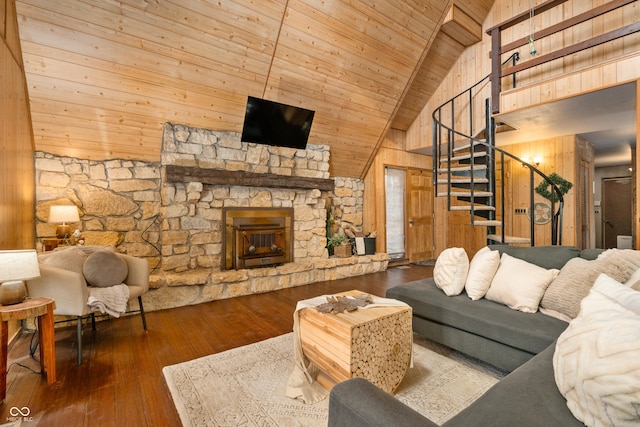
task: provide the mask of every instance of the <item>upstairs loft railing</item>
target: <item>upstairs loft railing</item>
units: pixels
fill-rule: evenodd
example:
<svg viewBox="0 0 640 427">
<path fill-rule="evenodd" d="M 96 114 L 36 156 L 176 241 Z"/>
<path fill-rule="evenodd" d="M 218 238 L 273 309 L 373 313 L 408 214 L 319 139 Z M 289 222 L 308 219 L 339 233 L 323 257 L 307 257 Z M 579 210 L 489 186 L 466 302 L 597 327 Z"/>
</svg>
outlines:
<svg viewBox="0 0 640 427">
<path fill-rule="evenodd" d="M 502 46 L 501 32 L 531 18 L 531 11 L 528 10 L 486 31 L 491 37 L 491 50 L 490 55 L 492 67 L 491 78 L 491 97 L 492 113 L 497 115 L 500 111 L 500 95 L 502 88 L 501 78 L 511 75 L 516 73 L 611 41 L 640 31 L 640 22 L 636 22 L 600 35 L 534 58 L 510 67 L 502 67 L 501 55 L 527 45 L 530 37 L 524 37 Z M 530 35 L 534 40 L 539 40 L 575 26 L 637 1 L 638 0 L 613 0 L 569 19 L 536 32 Z M 533 8 L 533 14 L 537 15 L 562 4 L 569 0 L 549 0 Z"/>
</svg>

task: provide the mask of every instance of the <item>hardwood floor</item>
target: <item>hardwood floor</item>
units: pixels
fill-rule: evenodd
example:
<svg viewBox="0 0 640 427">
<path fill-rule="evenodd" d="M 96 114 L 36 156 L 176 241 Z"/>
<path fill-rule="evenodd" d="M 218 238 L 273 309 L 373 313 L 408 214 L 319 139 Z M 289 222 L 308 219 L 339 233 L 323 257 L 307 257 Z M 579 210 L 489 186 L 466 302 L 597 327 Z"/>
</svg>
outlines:
<svg viewBox="0 0 640 427">
<path fill-rule="evenodd" d="M 386 271 L 352 278 L 318 283 L 261 294 L 147 313 L 148 332 L 143 331 L 140 315 L 135 315 L 97 322 L 96 331 L 92 330 L 90 324 L 85 325 L 83 340 L 83 364 L 77 367 L 75 327 L 56 328 L 57 383 L 48 385 L 44 377 L 29 370 L 24 365 L 39 373 L 39 363 L 28 355 L 34 333 L 23 333 L 8 352 L 7 397 L 0 407 L 0 424 L 12 421 L 12 408 L 28 408 L 30 419 L 23 421 L 22 426 L 59 426 L 63 427 L 88 426 L 179 426 L 180 422 L 162 373 L 163 367 L 241 346 L 291 332 L 293 323 L 292 316 L 297 301 L 319 295 L 357 289 L 379 296 L 384 296 L 387 289 L 399 284 L 432 276 L 432 267 L 412 265 L 390 268 Z"/>
</svg>

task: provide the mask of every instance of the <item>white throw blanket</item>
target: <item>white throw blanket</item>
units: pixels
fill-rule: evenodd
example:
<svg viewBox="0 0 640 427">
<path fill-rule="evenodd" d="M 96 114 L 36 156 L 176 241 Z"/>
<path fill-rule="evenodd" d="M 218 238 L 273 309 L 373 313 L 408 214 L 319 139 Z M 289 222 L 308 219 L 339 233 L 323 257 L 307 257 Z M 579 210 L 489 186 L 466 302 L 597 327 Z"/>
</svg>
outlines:
<svg viewBox="0 0 640 427">
<path fill-rule="evenodd" d="M 286 396 L 293 399 L 297 399 L 307 404 L 312 404 L 322 400 L 327 396 L 329 392 L 315 380 L 320 370 L 304 356 L 300 340 L 299 321 L 299 310 L 310 307 L 314 307 L 327 302 L 327 297 L 336 295 L 325 295 L 298 302 L 294 314 L 294 323 L 293 327 L 294 339 L 294 368 L 288 380 L 286 391 Z M 372 296 L 373 303 L 357 309 L 365 309 L 382 306 L 409 306 L 405 303 L 397 300 Z M 413 366 L 413 354 L 410 365 Z"/>
<path fill-rule="evenodd" d="M 124 284 L 117 285 L 103 288 L 97 287 L 89 287 L 89 295 L 87 303 L 93 311 L 99 311 L 104 314 L 106 313 L 117 318 L 126 311 L 128 299 L 129 299 L 129 288 Z"/>
</svg>

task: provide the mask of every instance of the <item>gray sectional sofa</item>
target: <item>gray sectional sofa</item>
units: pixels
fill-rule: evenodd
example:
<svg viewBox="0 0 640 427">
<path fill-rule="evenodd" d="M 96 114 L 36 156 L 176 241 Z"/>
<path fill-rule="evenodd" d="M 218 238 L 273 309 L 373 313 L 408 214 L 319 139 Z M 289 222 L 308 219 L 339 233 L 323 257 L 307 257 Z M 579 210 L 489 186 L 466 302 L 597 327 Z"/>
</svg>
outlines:
<svg viewBox="0 0 640 427">
<path fill-rule="evenodd" d="M 486 299 L 473 301 L 464 293 L 450 298 L 437 288 L 432 277 L 388 289 L 387 297 L 404 301 L 413 308 L 413 331 L 423 336 L 511 372 L 479 399 L 444 425 L 453 426 L 489 425 L 494 426 L 583 426 L 572 415 L 555 384 L 552 361 L 555 341 L 569 324 L 541 313 L 524 313 Z M 329 426 L 378 426 L 436 425 L 363 379 L 353 379 L 337 385 L 331 392 L 329 408 Z M 560 269 L 566 262 L 575 257 L 595 259 L 601 250 L 585 250 L 564 246 L 551 246 L 527 248 L 497 245 L 490 248 L 548 269 L 555 268 Z"/>
</svg>

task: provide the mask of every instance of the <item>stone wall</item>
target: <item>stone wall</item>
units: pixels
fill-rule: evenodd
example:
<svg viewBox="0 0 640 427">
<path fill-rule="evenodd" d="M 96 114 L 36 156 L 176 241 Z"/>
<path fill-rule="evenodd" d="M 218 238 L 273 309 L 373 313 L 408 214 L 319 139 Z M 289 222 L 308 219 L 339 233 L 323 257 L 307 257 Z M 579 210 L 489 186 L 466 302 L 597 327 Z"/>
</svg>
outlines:
<svg viewBox="0 0 640 427">
<path fill-rule="evenodd" d="M 161 210 L 164 220 L 161 234 L 163 262 L 162 269 L 168 272 L 180 272 L 202 268 L 220 270 L 222 242 L 222 207 L 294 207 L 294 259 L 299 262 L 327 258 L 326 243 L 326 205 L 332 194 L 315 189 L 278 189 L 254 187 L 207 185 L 198 182 L 182 183 L 165 182 L 162 189 Z M 185 126 L 165 124 L 161 165 L 192 166 L 231 171 L 240 171 L 290 176 L 293 183 L 296 177 L 329 178 L 329 151 L 327 146 L 309 145 L 306 150 L 301 150 L 240 142 L 240 133 L 189 128 Z"/>
<path fill-rule="evenodd" d="M 42 249 L 42 239 L 54 236 L 56 225 L 46 223 L 51 204 L 75 204 L 80 209 L 81 223 L 71 225 L 80 230 L 88 245 L 114 245 L 122 252 L 148 259 L 152 270 L 151 289 L 144 297 L 146 310 L 160 309 L 267 291 L 384 270 L 387 265 L 386 253 L 342 259 L 328 257 L 326 246 L 327 212 L 334 224 L 362 227 L 364 183 L 358 179 L 334 178 L 335 190 L 330 192 L 313 189 L 284 189 L 165 182 L 162 168 L 167 165 L 193 166 L 232 171 L 242 171 L 290 176 L 294 183 L 296 177 L 329 179 L 329 150 L 327 146 L 310 145 L 304 150 L 243 143 L 238 133 L 189 128 L 181 125 L 165 124 L 162 157 L 160 164 L 123 160 L 95 161 L 56 156 L 40 152 L 35 153 L 36 175 L 36 217 L 37 247 Z M 222 229 L 222 207 L 244 207 L 292 207 L 294 211 L 294 262 L 277 267 L 221 272 Z"/>
</svg>

